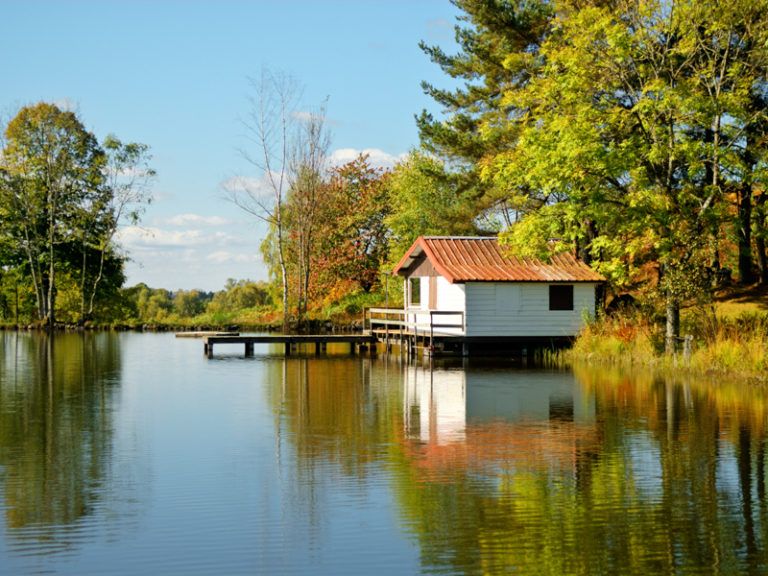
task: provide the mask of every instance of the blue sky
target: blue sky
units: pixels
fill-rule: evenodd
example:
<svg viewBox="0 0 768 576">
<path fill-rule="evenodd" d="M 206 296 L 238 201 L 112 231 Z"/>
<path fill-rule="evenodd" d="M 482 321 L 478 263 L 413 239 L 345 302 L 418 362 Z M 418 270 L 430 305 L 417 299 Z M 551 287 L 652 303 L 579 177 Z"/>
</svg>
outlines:
<svg viewBox="0 0 768 576">
<path fill-rule="evenodd" d="M 354 157 L 357 152 L 369 151 L 376 163 L 388 166 L 419 143 L 413 115 L 426 108 L 437 114 L 440 110 L 420 89 L 422 79 L 446 86 L 449 81 L 418 47 L 420 40 L 452 50 L 457 11 L 447 0 L 332 1 L 97 1 L 17 2 L 0 0 L 0 112 L 6 120 L 24 105 L 46 100 L 77 111 L 85 125 L 101 139 L 111 132 L 124 141 L 140 141 L 150 146 L 157 175 L 153 192 L 154 198 L 139 229 L 124 230 L 122 241 L 132 260 L 127 266 L 128 286 L 140 282 L 169 289 L 221 290 L 227 278 L 266 279 L 258 248 L 264 234 L 263 226 L 225 200 L 222 185 L 231 178 L 260 176 L 238 151 L 247 146 L 242 120 L 249 113 L 250 78 L 258 77 L 264 68 L 291 75 L 302 85 L 306 109 L 315 109 L 326 98 L 334 158 Z"/>
</svg>

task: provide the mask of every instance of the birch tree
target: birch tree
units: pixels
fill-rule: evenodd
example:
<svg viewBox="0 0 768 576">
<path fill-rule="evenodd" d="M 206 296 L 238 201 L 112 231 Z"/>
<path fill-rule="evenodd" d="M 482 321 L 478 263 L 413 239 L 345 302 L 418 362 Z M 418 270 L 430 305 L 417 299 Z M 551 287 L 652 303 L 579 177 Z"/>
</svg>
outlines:
<svg viewBox="0 0 768 576">
<path fill-rule="evenodd" d="M 306 112 L 300 120 L 297 132 L 299 137 L 294 141 L 291 151 L 290 174 L 290 187 L 286 206 L 288 213 L 290 234 L 295 243 L 298 281 L 297 308 L 299 325 L 307 314 L 312 269 L 315 234 L 323 193 L 326 189 L 324 181 L 330 137 L 324 122 L 326 108 L 324 104 L 317 112 Z"/>
<path fill-rule="evenodd" d="M 280 278 L 283 315 L 283 332 L 288 330 L 290 308 L 289 303 L 288 239 L 284 211 L 289 190 L 306 195 L 308 200 L 315 192 L 314 175 L 328 146 L 322 115 L 308 114 L 299 108 L 301 94 L 297 82 L 288 76 L 263 70 L 258 80 L 252 80 L 253 93 L 249 115 L 244 123 L 250 147 L 242 151 L 243 157 L 258 170 L 266 188 L 249 186 L 236 186 L 226 190 L 227 197 L 242 210 L 268 224 L 270 231 L 268 238 L 275 245 L 264 252 L 276 255 Z M 302 237 L 303 243 L 309 239 Z"/>
</svg>

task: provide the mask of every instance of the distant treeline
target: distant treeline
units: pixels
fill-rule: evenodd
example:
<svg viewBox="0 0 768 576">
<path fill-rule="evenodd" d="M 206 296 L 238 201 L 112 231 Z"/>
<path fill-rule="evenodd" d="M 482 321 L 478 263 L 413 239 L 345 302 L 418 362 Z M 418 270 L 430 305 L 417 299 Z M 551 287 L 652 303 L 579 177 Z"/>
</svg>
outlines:
<svg viewBox="0 0 768 576">
<path fill-rule="evenodd" d="M 193 290 L 172 291 L 150 287 L 143 283 L 130 287 L 121 288 L 115 291 L 110 301 L 102 303 L 94 320 L 97 325 L 134 326 L 162 326 L 189 325 L 194 320 L 202 324 L 221 326 L 246 321 L 256 324 L 269 322 L 273 307 L 270 286 L 265 282 L 228 279 L 223 290 L 212 292 Z M 20 284 L 2 283 L 0 294 L 0 319 L 3 323 L 27 325 L 36 321 L 34 302 L 29 291 Z"/>
</svg>

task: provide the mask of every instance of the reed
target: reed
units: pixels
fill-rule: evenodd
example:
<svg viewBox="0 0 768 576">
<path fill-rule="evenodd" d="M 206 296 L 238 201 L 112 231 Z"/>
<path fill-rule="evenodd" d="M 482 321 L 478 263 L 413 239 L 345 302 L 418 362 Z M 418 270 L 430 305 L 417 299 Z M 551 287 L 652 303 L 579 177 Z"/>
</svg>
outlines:
<svg viewBox="0 0 768 576">
<path fill-rule="evenodd" d="M 673 355 L 665 355 L 663 349 L 663 327 L 638 313 L 630 313 L 609 317 L 601 317 L 587 324 L 563 360 L 571 363 L 584 362 L 592 364 L 635 366 L 652 366 L 663 370 L 686 371 L 702 374 L 731 375 L 753 381 L 768 382 L 768 313 L 756 312 L 744 313 L 734 318 L 710 318 L 691 310 L 684 323 L 685 331 L 694 337 L 691 355 L 686 358 L 681 350 Z"/>
</svg>

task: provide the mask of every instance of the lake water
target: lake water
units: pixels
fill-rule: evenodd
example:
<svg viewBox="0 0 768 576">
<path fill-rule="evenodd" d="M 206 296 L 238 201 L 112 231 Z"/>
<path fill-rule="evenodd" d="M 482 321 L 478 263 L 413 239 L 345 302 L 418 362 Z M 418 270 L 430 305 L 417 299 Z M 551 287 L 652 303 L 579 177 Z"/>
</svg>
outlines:
<svg viewBox="0 0 768 576">
<path fill-rule="evenodd" d="M 52 574 L 93 575 L 382 574 L 759 574 L 767 572 L 768 504 L 766 497 L 766 400 L 764 391 L 735 382 L 666 381 L 646 375 L 582 369 L 571 372 L 523 370 L 506 363 L 406 364 L 398 357 L 352 357 L 336 351 L 325 357 L 289 357 L 257 346 L 255 357 L 244 357 L 241 347 L 218 347 L 214 358 L 204 359 L 200 340 L 175 339 L 171 334 L 65 334 L 53 336 L 4 333 L 0 343 L 0 575 Z"/>
</svg>

